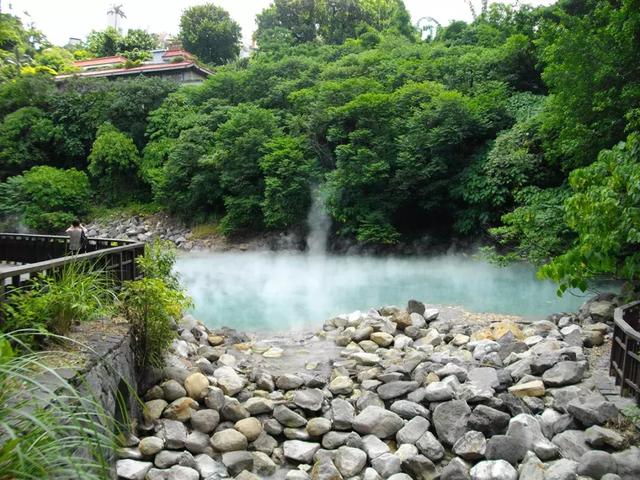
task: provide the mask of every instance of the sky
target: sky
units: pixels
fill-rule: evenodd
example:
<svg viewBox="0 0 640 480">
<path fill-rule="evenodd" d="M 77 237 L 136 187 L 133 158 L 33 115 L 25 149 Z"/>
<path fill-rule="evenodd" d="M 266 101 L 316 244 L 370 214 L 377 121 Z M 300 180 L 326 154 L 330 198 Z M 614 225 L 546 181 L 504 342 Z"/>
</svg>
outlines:
<svg viewBox="0 0 640 480">
<path fill-rule="evenodd" d="M 25 23 L 33 22 L 48 38 L 53 44 L 65 45 L 70 37 L 83 38 L 92 30 L 101 30 L 114 22 L 106 13 L 112 4 L 121 4 L 127 18 L 118 22 L 122 28 L 142 28 L 152 32 L 173 34 L 177 33 L 180 16 L 184 9 L 193 5 L 207 3 L 207 0 L 0 0 L 2 12 L 20 16 Z M 453 20 L 471 20 L 471 14 L 469 8 L 464 0 L 405 0 L 405 4 L 411 14 L 413 23 L 426 16 L 432 17 L 441 23 L 446 24 Z M 242 27 L 244 43 L 249 44 L 252 34 L 256 27 L 255 16 L 271 3 L 271 0 L 212 0 L 213 3 L 226 9 L 230 14 Z M 528 3 L 534 5 L 549 5 L 556 0 L 523 0 L 519 3 Z M 481 0 L 473 0 L 474 4 L 479 5 Z"/>
</svg>

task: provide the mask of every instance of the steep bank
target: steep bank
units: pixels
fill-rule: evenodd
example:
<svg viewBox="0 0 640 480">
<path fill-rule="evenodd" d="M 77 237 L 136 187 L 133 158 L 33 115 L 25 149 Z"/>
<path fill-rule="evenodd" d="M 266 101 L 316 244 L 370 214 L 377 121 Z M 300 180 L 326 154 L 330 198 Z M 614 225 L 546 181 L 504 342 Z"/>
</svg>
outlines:
<svg viewBox="0 0 640 480">
<path fill-rule="evenodd" d="M 611 327 L 606 323 L 613 304 L 603 299 L 586 305 L 579 315 L 560 315 L 532 323 L 516 319 L 469 318 L 445 314 L 412 300 L 405 309 L 390 307 L 338 316 L 327 321 L 318 333 L 262 340 L 225 329 L 211 332 L 192 318 L 185 317 L 163 373 L 165 381 L 143 393 L 146 404 L 139 445 L 123 449 L 116 469 L 121 478 L 167 479 L 308 479 L 479 480 L 533 480 L 580 477 L 616 479 L 631 480 L 640 477 L 640 450 L 628 442 L 638 440 L 612 428 L 618 420 L 619 399 L 609 399 L 600 394 L 590 365 L 591 347 L 606 344 Z"/>
</svg>

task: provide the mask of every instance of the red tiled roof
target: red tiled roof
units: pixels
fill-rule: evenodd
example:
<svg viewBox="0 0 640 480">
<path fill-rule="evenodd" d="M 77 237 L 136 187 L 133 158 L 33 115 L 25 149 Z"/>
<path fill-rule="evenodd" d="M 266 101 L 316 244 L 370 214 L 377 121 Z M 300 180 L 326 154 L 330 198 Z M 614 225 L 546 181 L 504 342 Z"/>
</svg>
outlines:
<svg viewBox="0 0 640 480">
<path fill-rule="evenodd" d="M 111 56 L 107 57 L 103 57 L 85 60 L 77 61 L 73 62 L 73 65 L 77 67 L 83 67 L 104 65 L 114 63 L 122 63 L 126 62 L 126 58 L 122 56 Z"/>
<path fill-rule="evenodd" d="M 193 58 L 192 54 L 184 50 L 180 49 L 170 49 L 165 52 L 162 56 L 164 58 L 179 56 L 189 59 Z"/>
<path fill-rule="evenodd" d="M 184 62 L 161 64 L 148 64 L 126 69 L 122 68 L 107 69 L 92 71 L 86 71 L 56 76 L 56 80 L 61 80 L 73 77 L 73 76 L 92 77 L 128 75 L 139 73 L 159 71 L 181 70 L 182 69 L 194 68 L 205 74 L 210 75 L 214 73 L 197 65 L 193 62 L 184 61 Z"/>
</svg>

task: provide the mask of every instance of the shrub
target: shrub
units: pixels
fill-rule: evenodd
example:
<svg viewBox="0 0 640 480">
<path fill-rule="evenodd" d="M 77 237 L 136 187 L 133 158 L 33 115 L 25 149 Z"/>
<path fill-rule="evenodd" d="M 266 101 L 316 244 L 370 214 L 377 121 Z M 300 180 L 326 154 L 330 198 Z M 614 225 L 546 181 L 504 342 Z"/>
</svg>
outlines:
<svg viewBox="0 0 640 480">
<path fill-rule="evenodd" d="M 138 367 L 142 368 L 148 365 L 158 367 L 163 365 L 163 355 L 176 334 L 173 327 L 175 320 L 179 318 L 184 310 L 190 306 L 190 301 L 183 291 L 170 287 L 163 279 L 149 277 L 141 280 L 126 282 L 120 297 L 122 312 L 132 326 L 133 343 Z"/>
<path fill-rule="evenodd" d="M 145 277 L 141 280 L 126 282 L 120 297 L 122 313 L 132 325 L 133 343 L 139 369 L 148 366 L 161 366 L 163 362 L 163 355 L 175 335 L 174 323 L 191 304 L 191 300 L 181 288 L 178 276 L 173 271 L 176 254 L 175 246 L 169 241 L 156 241 L 146 246 L 144 255 L 137 258 L 137 263 Z"/>
<path fill-rule="evenodd" d="M 0 185 L 0 192 L 7 192 L 11 194 L 0 196 L 0 212 L 3 216 L 14 215 L 19 218 L 27 226 L 37 231 L 58 231 L 69 225 L 74 218 L 81 217 L 87 213 L 91 192 L 89 182 L 86 174 L 75 169 L 65 170 L 47 166 L 39 166 L 31 169 L 22 175 L 9 178 L 6 182 Z"/>
<path fill-rule="evenodd" d="M 112 287 L 111 279 L 104 272 L 85 262 L 74 261 L 64 266 L 56 275 L 41 275 L 35 278 L 29 290 L 24 290 L 11 294 L 4 307 L 5 318 L 1 330 L 6 332 L 24 328 L 33 328 L 62 335 L 68 334 L 73 321 L 88 321 L 110 314 L 113 310 L 116 297 Z"/>
<path fill-rule="evenodd" d="M 62 479 L 104 480 L 111 478 L 108 460 L 116 449 L 115 422 L 92 396 L 80 391 L 59 373 L 59 369 L 50 367 L 52 359 L 58 365 L 67 352 L 28 352 L 18 357 L 10 345 L 17 344 L 27 348 L 22 339 L 38 332 L 25 331 L 8 334 L 0 333 L 0 424 L 2 428 L 0 439 L 0 479 Z M 40 382 L 44 378 L 51 380 L 46 382 Z"/>
</svg>

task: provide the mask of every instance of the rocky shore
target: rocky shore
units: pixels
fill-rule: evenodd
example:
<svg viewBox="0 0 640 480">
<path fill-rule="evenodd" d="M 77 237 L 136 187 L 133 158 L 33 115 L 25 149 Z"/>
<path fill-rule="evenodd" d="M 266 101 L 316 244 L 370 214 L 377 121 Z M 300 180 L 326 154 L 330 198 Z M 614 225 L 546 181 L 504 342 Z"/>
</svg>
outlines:
<svg viewBox="0 0 640 480">
<path fill-rule="evenodd" d="M 320 332 L 279 341 L 260 341 L 230 330 L 211 331 L 190 317 L 184 318 L 163 372 L 163 381 L 144 392 L 144 417 L 121 450 L 115 467 L 120 480 L 216 480 L 220 479 L 357 480 L 635 480 L 640 479 L 640 451 L 632 435 L 618 427 L 621 403 L 598 392 L 595 371 L 590 368 L 592 350 L 608 342 L 613 302 L 605 300 L 587 303 L 579 315 L 557 315 L 536 322 L 451 319 L 417 301 L 410 301 L 405 309 L 389 307 L 329 319 Z"/>
</svg>

